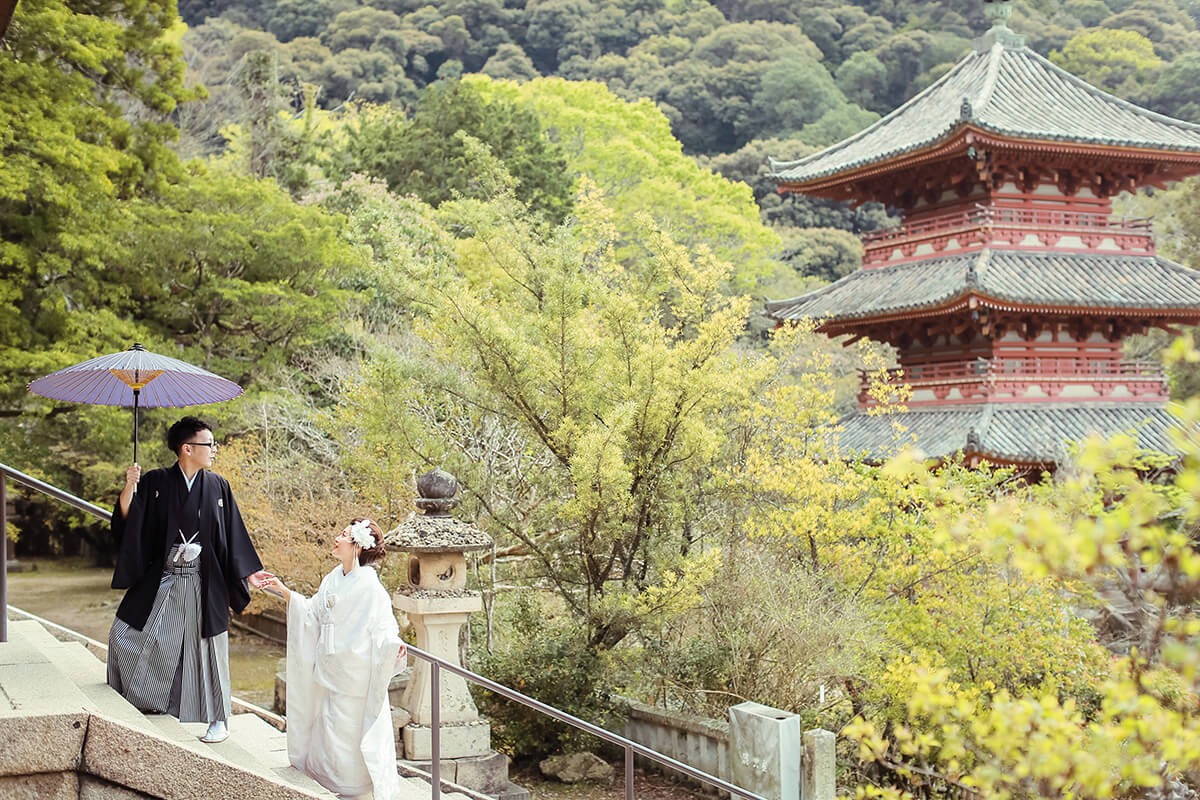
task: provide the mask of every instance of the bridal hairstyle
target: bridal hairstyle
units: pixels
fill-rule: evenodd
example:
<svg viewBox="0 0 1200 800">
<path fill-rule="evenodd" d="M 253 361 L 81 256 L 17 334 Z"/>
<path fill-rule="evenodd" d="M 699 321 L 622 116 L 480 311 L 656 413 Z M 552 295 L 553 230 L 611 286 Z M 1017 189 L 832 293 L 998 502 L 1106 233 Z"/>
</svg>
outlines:
<svg viewBox="0 0 1200 800">
<path fill-rule="evenodd" d="M 380 561 L 386 556 L 386 550 L 383 541 L 383 535 L 378 525 L 373 521 L 368 521 L 370 530 L 375 540 L 375 546 L 369 549 L 362 548 L 358 556 L 359 564 L 364 566 L 370 564 Z M 366 518 L 356 517 L 351 521 L 351 525 L 361 522 Z"/>
</svg>

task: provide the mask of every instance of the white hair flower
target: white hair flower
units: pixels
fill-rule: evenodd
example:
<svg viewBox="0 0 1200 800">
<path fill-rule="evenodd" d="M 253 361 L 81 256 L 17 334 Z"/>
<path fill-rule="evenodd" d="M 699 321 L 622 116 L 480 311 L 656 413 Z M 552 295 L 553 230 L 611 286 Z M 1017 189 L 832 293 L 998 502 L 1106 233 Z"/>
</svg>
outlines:
<svg viewBox="0 0 1200 800">
<path fill-rule="evenodd" d="M 351 538 L 356 544 L 364 549 L 372 549 L 375 545 L 375 538 L 371 530 L 371 522 L 365 519 L 352 524 L 349 529 L 349 533 Z"/>
</svg>

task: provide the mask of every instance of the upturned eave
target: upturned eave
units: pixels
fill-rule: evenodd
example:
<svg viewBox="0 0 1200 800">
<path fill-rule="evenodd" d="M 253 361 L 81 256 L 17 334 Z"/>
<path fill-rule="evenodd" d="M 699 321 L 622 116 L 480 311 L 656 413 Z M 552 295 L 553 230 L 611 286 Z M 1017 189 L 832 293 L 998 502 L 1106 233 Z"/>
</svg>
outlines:
<svg viewBox="0 0 1200 800">
<path fill-rule="evenodd" d="M 850 318 L 828 318 L 824 321 L 815 320 L 815 331 L 830 336 L 858 333 L 861 329 L 894 322 L 941 317 L 978 309 L 987 309 L 1017 314 L 1040 315 L 1051 317 L 1076 316 L 1118 316 L 1124 319 L 1137 318 L 1152 320 L 1155 326 L 1175 324 L 1190 325 L 1200 324 L 1200 309 L 1140 308 L 1113 306 L 1044 305 L 1014 302 L 976 292 L 968 291 L 938 305 L 916 309 Z M 777 325 L 798 322 L 805 317 L 777 319 Z"/>
<path fill-rule="evenodd" d="M 1070 141 L 1055 139 L 1019 137 L 997 133 L 975 123 L 963 123 L 942 138 L 925 146 L 878 161 L 799 181 L 777 180 L 779 193 L 796 193 L 842 201 L 868 202 L 876 199 L 871 192 L 864 192 L 861 184 L 890 174 L 904 172 L 932 163 L 960 158 L 964 161 L 977 161 L 969 151 L 976 147 L 981 155 L 985 150 L 1026 151 L 1032 160 L 1064 159 L 1079 158 L 1153 166 L 1154 178 L 1144 181 L 1153 185 L 1179 180 L 1200 173 L 1200 152 Z"/>
</svg>

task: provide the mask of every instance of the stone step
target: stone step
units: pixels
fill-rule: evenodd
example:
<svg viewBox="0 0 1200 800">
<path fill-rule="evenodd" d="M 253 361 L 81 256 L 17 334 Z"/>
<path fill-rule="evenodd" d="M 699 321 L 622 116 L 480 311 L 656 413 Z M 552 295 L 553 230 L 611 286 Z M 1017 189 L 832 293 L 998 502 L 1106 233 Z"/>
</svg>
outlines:
<svg viewBox="0 0 1200 800">
<path fill-rule="evenodd" d="M 53 646 L 59 644 L 34 621 L 13 621 L 9 626 L 9 640 L 0 651 L 0 687 L 3 691 L 0 701 L 0 713 L 23 714 L 84 712 L 87 707 L 87 701 L 82 693 L 59 669 L 54 659 L 45 652 L 47 638 Z"/>
<path fill-rule="evenodd" d="M 107 667 L 92 655 L 83 644 L 53 640 L 46 648 L 63 656 L 57 663 L 68 666 L 65 672 L 79 687 L 99 712 L 134 726 L 146 727 L 161 736 L 195 752 L 219 756 L 235 766 L 272 776 L 320 797 L 329 799 L 335 797 L 309 777 L 291 767 L 287 759 L 285 734 L 252 714 L 234 715 L 229 724 L 230 736 L 225 742 L 211 744 L 198 741 L 207 729 L 206 723 L 181 723 L 173 717 L 163 714 L 143 714 L 107 685 Z"/>
<path fill-rule="evenodd" d="M 222 795 L 300 800 L 306 798 L 329 800 L 334 796 L 288 766 L 289 776 L 276 771 L 230 740 L 213 746 L 199 742 L 196 734 L 168 715 L 143 715 L 106 684 L 106 667 L 83 644 L 59 641 L 34 620 L 14 621 L 9 626 L 10 641 L 0 644 L 0 742 L 0 796 L 38 775 L 61 774 L 68 784 L 97 778 L 162 797 L 192 797 L 212 794 L 217 785 L 235 789 Z M 280 733 L 254 717 L 254 723 Z"/>
<path fill-rule="evenodd" d="M 36 645 L 38 634 L 28 623 L 13 621 L 9 624 L 8 641 L 0 645 L 0 796 L 6 797 L 37 792 L 47 797 L 58 797 L 70 791 L 72 777 L 78 770 L 87 735 L 90 716 L 85 697 L 58 669 L 49 656 Z"/>
<path fill-rule="evenodd" d="M 48 655 L 57 656 L 55 660 L 59 668 L 83 694 L 90 708 L 112 719 L 134 727 L 143 727 L 147 724 L 144 715 L 108 686 L 106 665 L 95 658 L 84 645 L 74 642 L 58 642 L 44 650 Z"/>
<path fill-rule="evenodd" d="M 324 797 L 333 798 L 334 796 L 312 778 L 291 766 L 288 758 L 286 734 L 252 714 L 234 715 L 230 728 L 230 740 L 251 754 L 270 771 L 291 784 Z"/>
<path fill-rule="evenodd" d="M 198 741 L 208 726 L 204 723 L 182 723 L 166 714 L 142 714 L 107 684 L 107 667 L 84 643 L 60 640 L 35 620 L 12 621 L 13 641 L 0 647 L 0 716 L 3 712 L 3 696 L 13 696 L 23 709 L 62 710 L 64 702 L 84 715 L 92 712 L 129 728 L 145 731 L 201 758 L 221 760 L 235 768 L 276 781 L 282 781 L 307 797 L 334 800 L 335 796 L 310 777 L 290 766 L 287 755 L 286 734 L 253 714 L 235 714 L 230 721 L 230 737 L 225 742 L 210 744 Z M 431 794 L 429 783 L 419 777 L 400 777 L 400 800 L 426 800 Z M 446 800 L 471 800 L 467 796 L 456 792 L 442 792 Z"/>
</svg>

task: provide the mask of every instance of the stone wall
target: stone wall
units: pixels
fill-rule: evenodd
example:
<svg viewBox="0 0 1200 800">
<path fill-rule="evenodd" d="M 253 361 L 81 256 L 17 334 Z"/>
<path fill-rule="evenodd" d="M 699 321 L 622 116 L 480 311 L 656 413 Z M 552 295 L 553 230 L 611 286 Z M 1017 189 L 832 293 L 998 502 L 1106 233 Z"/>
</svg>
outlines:
<svg viewBox="0 0 1200 800">
<path fill-rule="evenodd" d="M 736 729 L 727 721 L 696 717 L 623 699 L 618 711 L 626 716 L 621 734 L 634 741 L 709 774 L 773 800 L 833 800 L 836 796 L 836 771 L 835 734 L 817 729 L 802 732 L 797 715 L 746 702 L 731 709 L 731 716 L 740 722 Z M 673 774 L 708 794 L 718 795 L 718 790 L 647 759 L 636 758 L 639 765 L 662 773 Z M 766 728 L 745 719 L 748 709 L 758 712 L 755 716 L 766 722 Z M 779 732 L 772 729 L 771 721 L 781 723 Z M 779 735 L 785 728 L 788 736 Z M 747 772 L 746 765 L 756 767 Z"/>
<path fill-rule="evenodd" d="M 622 700 L 622 709 L 626 715 L 622 736 L 724 780 L 730 781 L 729 736 L 729 723 L 720 720 L 706 719 L 645 705 L 631 700 Z M 680 774 L 661 765 L 638 758 L 639 765 L 669 774 Z M 704 787 L 715 794 L 715 789 Z M 684 778 L 690 783 L 695 783 L 689 778 Z"/>
</svg>

